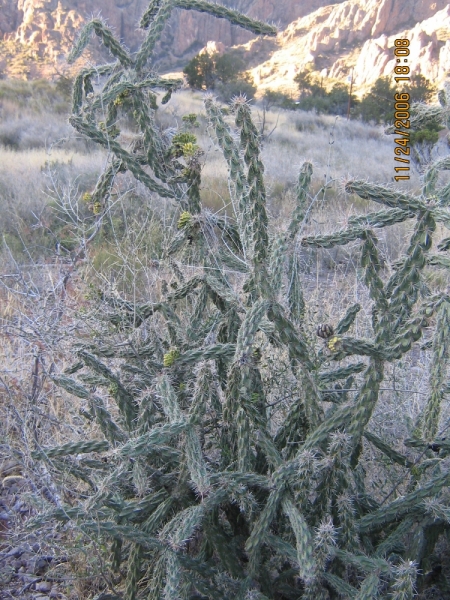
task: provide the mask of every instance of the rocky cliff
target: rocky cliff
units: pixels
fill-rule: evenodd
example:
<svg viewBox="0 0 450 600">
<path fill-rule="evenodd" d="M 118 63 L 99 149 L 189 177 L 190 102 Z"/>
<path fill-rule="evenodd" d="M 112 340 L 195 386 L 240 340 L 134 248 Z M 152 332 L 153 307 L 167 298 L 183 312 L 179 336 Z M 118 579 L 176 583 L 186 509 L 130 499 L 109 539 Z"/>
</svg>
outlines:
<svg viewBox="0 0 450 600">
<path fill-rule="evenodd" d="M 142 39 L 142 33 L 136 25 L 148 4 L 148 0 L 0 0 L 0 39 L 16 42 L 16 48 L 31 48 L 36 57 L 63 67 L 64 58 L 82 24 L 94 16 L 101 15 L 132 51 L 138 47 Z M 217 19 L 203 13 L 176 9 L 165 29 L 158 50 L 161 69 L 181 66 L 210 40 L 220 41 L 228 47 L 237 44 L 243 44 L 251 39 L 251 34 L 238 27 L 232 26 L 224 19 Z M 305 15 L 327 4 L 326 0 L 223 0 L 222 4 L 241 11 L 257 19 L 274 22 L 282 29 L 295 19 Z M 5 72 L 9 71 L 6 64 L 0 65 Z"/>
<path fill-rule="evenodd" d="M 165 29 L 157 51 L 161 71 L 178 69 L 210 40 L 221 42 L 227 47 L 237 45 L 246 51 L 250 60 L 251 72 L 260 89 L 275 88 L 295 92 L 296 88 L 293 79 L 296 73 L 306 68 L 320 72 L 331 81 L 344 81 L 352 71 L 357 90 L 362 90 L 381 75 L 392 75 L 395 64 L 392 48 L 395 37 L 406 37 L 411 40 L 409 63 L 412 73 L 422 73 L 433 81 L 442 80 L 450 69 L 450 3 L 445 0 L 346 0 L 332 4 L 322 0 L 221 0 L 224 5 L 240 10 L 252 17 L 277 24 L 280 30 L 277 40 L 269 42 L 260 39 L 252 39 L 250 34 L 222 19 L 216 19 L 194 11 L 176 10 Z M 78 30 L 90 17 L 101 15 L 133 52 L 139 45 L 143 36 L 137 24 L 149 0 L 0 0 L 0 39 L 4 39 L 2 48 L 27 49 L 36 60 L 35 74 L 45 64 L 59 71 L 63 70 L 65 57 Z M 5 50 L 2 62 L 0 55 L 0 69 L 7 75 L 14 61 L 5 59 Z M 97 59 L 101 49 L 95 42 L 91 45 L 92 59 Z"/>
<path fill-rule="evenodd" d="M 281 88 L 291 92 L 297 89 L 292 80 L 296 73 L 306 69 L 321 72 L 325 79 L 345 81 L 352 73 L 357 92 L 363 90 L 381 76 L 393 76 L 393 70 L 397 63 L 393 51 L 395 38 L 406 38 L 410 40 L 410 55 L 407 60 L 412 74 L 422 74 L 433 82 L 442 81 L 450 70 L 450 3 L 444 0 L 347 0 L 339 4 L 325 6 L 289 24 L 278 36 L 278 47 L 267 60 L 252 69 L 252 73 L 261 91 L 266 88 Z M 252 42 L 243 46 L 251 53 Z"/>
</svg>

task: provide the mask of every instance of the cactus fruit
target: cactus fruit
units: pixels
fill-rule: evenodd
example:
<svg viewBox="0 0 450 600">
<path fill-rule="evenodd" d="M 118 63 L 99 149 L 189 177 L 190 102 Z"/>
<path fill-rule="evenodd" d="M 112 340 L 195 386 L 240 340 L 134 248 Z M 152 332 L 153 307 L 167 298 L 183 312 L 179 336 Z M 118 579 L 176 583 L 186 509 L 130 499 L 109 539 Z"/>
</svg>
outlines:
<svg viewBox="0 0 450 600">
<path fill-rule="evenodd" d="M 163 363 L 164 367 L 171 367 L 179 356 L 180 355 L 178 349 L 174 348 L 164 355 L 163 359 Z"/>
<path fill-rule="evenodd" d="M 191 223 L 191 221 L 192 215 L 187 211 L 183 211 L 180 215 L 177 225 L 177 229 L 182 229 Z"/>
<path fill-rule="evenodd" d="M 317 328 L 317 332 L 316 332 L 318 336 L 324 339 L 327 339 L 334 335 L 334 330 L 331 325 L 325 324 L 319 324 Z"/>
</svg>

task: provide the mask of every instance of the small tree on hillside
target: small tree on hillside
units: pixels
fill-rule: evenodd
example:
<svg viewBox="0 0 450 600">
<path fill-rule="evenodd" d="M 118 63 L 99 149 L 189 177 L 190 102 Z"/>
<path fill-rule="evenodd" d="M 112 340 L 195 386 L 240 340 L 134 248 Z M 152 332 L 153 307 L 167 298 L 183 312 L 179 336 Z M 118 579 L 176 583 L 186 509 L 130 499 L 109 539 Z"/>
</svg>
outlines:
<svg viewBox="0 0 450 600">
<path fill-rule="evenodd" d="M 201 89 L 205 88 L 208 89 L 214 86 L 215 76 L 215 65 L 214 56 L 204 53 L 195 56 L 187 65 L 184 69 L 183 72 L 187 79 L 188 85 L 192 88 L 197 89 Z"/>
<path fill-rule="evenodd" d="M 391 77 L 380 77 L 373 85 L 368 93 L 361 100 L 358 112 L 364 122 L 372 121 L 376 123 L 384 122 L 385 123 L 392 122 L 394 118 L 394 94 L 399 91 L 397 86 L 393 82 Z M 410 102 L 430 102 L 434 93 L 434 89 L 432 85 L 422 74 L 412 76 L 408 85 L 405 85 L 401 91 L 410 94 Z"/>
<path fill-rule="evenodd" d="M 445 128 L 439 120 L 432 118 L 425 123 L 421 123 L 416 129 L 410 132 L 411 158 L 413 164 L 420 173 L 425 166 L 431 162 L 435 153 L 437 144 L 439 140 L 439 132 Z M 435 90 L 430 81 L 426 79 L 422 74 L 411 76 L 410 84 L 405 87 L 404 91 L 410 94 L 410 103 L 429 103 L 435 94 Z M 411 114 L 415 114 L 417 108 L 414 108 Z"/>
<path fill-rule="evenodd" d="M 319 97 L 324 96 L 325 92 L 321 84 L 317 82 L 310 70 L 306 70 L 297 74 L 294 78 L 294 82 L 297 83 L 299 90 L 301 99 L 307 97 Z"/>
<path fill-rule="evenodd" d="M 434 151 L 439 140 L 439 132 L 444 128 L 438 123 L 432 122 L 425 128 L 410 132 L 411 158 L 412 162 L 419 172 L 423 169 L 423 166 L 429 163 L 432 159 Z"/>
<path fill-rule="evenodd" d="M 409 85 L 406 85 L 403 91 L 404 91 L 410 94 L 410 100 L 413 102 L 423 102 L 428 103 L 432 100 L 435 93 L 435 89 L 431 82 L 427 79 L 421 74 L 418 74 L 411 77 Z"/>
<path fill-rule="evenodd" d="M 376 123 L 392 121 L 394 116 L 394 106 L 393 101 L 394 95 L 397 89 L 389 77 L 380 77 L 374 84 L 368 93 L 363 98 L 360 103 L 358 112 L 364 122 L 372 121 Z"/>
<path fill-rule="evenodd" d="M 223 83 L 227 83 L 241 78 L 246 68 L 246 64 L 243 58 L 236 52 L 232 51 L 221 55 L 215 55 L 215 73 L 216 79 Z"/>
<path fill-rule="evenodd" d="M 300 96 L 298 107 L 303 110 L 314 110 L 319 113 L 338 115 L 345 115 L 347 111 L 349 96 L 349 92 L 348 88 L 345 84 L 341 83 L 334 84 L 329 92 L 323 87 L 322 82 L 317 80 L 311 72 L 305 71 L 298 74 L 294 79 L 299 88 Z M 351 101 L 351 105 L 354 109 L 358 103 L 356 96 L 352 94 Z"/>
<path fill-rule="evenodd" d="M 349 89 L 347 84 L 337 82 L 327 94 L 326 98 L 328 102 L 328 106 L 327 113 L 335 115 L 344 116 L 347 114 L 349 98 Z M 353 114 L 359 104 L 358 98 L 353 93 L 351 96 L 351 114 Z"/>
<path fill-rule="evenodd" d="M 188 64 L 183 71 L 187 78 L 188 83 L 191 88 L 198 89 L 214 89 L 218 83 L 226 84 L 238 81 L 240 82 L 249 80 L 242 75 L 246 67 L 244 59 L 238 53 L 233 51 L 222 55 L 215 53 L 212 54 L 204 53 L 196 55 Z"/>
<path fill-rule="evenodd" d="M 439 139 L 439 132 L 445 128 L 440 113 L 436 112 L 435 108 L 425 106 L 433 97 L 435 90 L 432 84 L 422 75 L 413 75 L 408 85 L 404 86 L 402 91 L 409 94 L 410 112 L 411 116 L 410 120 L 410 126 L 407 131 L 411 153 L 410 158 L 413 165 L 419 173 L 423 172 L 425 167 L 435 158 L 437 146 Z M 390 133 L 394 133 L 395 127 L 391 125 L 385 130 Z M 440 97 L 441 105 L 444 100 L 441 93 Z M 423 118 L 421 114 L 426 114 L 428 118 Z"/>
<path fill-rule="evenodd" d="M 279 91 L 270 90 L 266 90 L 263 95 L 262 99 L 264 110 L 269 110 L 274 107 L 286 109 L 290 109 L 295 108 L 295 104 L 293 100 L 289 96 L 289 95 Z"/>
</svg>

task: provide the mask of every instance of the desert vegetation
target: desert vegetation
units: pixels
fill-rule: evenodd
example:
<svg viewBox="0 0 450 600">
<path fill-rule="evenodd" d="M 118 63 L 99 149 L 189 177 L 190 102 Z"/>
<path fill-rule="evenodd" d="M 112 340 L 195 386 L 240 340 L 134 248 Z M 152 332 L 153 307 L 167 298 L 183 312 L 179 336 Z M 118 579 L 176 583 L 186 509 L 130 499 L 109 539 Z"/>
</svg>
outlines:
<svg viewBox="0 0 450 600">
<path fill-rule="evenodd" d="M 132 57 L 97 19 L 81 33 L 70 60 L 79 58 L 95 31 L 117 62 L 80 70 L 68 101 L 66 81 L 59 84 L 0 82 L 2 101 L 0 191 L 2 217 L 1 330 L 1 471 L 2 475 L 1 584 L 9 596 L 95 598 L 295 600 L 314 598 L 446 598 L 449 583 L 448 356 L 450 309 L 448 291 L 449 165 L 445 143 L 432 142 L 433 152 L 407 183 L 393 186 L 393 141 L 377 126 L 303 111 L 267 110 L 239 95 L 226 105 L 211 94 L 183 90 L 181 81 L 160 77 L 151 71 L 152 50 L 170 11 L 169 4 L 154 0 L 141 19 L 148 37 Z M 444 88 L 434 106 L 416 105 L 411 120 L 416 132 L 431 122 L 447 128 L 450 88 Z M 274 34 L 273 28 L 201 0 L 178 0 L 177 6 L 211 12 L 259 34 Z"/>
<path fill-rule="evenodd" d="M 345 115 L 347 114 L 350 91 L 349 86 L 341 83 L 329 84 L 324 83 L 324 78 L 309 70 L 297 74 L 294 79 L 299 88 L 300 100 L 297 105 L 300 109 L 309 110 L 313 109 L 319 113 Z M 394 115 L 391 99 L 398 90 L 394 81 L 385 76 L 377 79 L 368 91 L 359 98 L 353 93 L 350 99 L 350 114 L 355 118 L 360 118 L 362 121 L 387 124 L 393 121 Z M 421 75 L 413 75 L 408 83 L 403 83 L 400 90 L 404 93 L 408 93 L 412 102 L 422 103 L 429 103 L 437 91 L 429 80 Z"/>
<path fill-rule="evenodd" d="M 240 53 L 236 51 L 221 54 L 217 53 L 210 54 L 204 53 L 196 55 L 186 66 L 183 71 L 190 88 L 200 90 L 202 89 L 214 91 L 219 100 L 225 102 L 229 102 L 232 97 L 240 94 L 244 95 L 249 99 L 253 99 L 257 88 L 252 79 L 245 72 L 246 64 Z"/>
</svg>

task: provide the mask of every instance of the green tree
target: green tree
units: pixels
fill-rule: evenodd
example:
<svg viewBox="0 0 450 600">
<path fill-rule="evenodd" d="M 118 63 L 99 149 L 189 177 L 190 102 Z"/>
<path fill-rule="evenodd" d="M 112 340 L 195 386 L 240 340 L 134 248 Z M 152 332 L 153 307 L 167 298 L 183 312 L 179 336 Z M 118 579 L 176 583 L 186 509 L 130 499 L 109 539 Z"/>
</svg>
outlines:
<svg viewBox="0 0 450 600">
<path fill-rule="evenodd" d="M 390 77 L 380 77 L 373 85 L 368 93 L 364 96 L 359 104 L 358 113 L 363 121 L 376 123 L 385 122 L 391 122 L 394 117 L 394 95 L 398 90 Z"/>
<path fill-rule="evenodd" d="M 419 172 L 423 171 L 424 167 L 431 162 L 439 139 L 439 133 L 444 127 L 441 121 L 435 118 L 431 118 L 410 130 L 411 159 L 413 164 Z M 433 85 L 422 74 L 412 76 L 409 84 L 402 90 L 410 94 L 411 111 L 413 118 L 417 110 L 413 103 L 429 103 L 435 93 Z"/>
<path fill-rule="evenodd" d="M 61 75 L 57 80 L 55 85 L 56 89 L 65 99 L 70 100 L 73 86 L 73 78 L 63 75 Z"/>
<path fill-rule="evenodd" d="M 446 128 L 447 123 L 443 121 L 439 112 L 433 107 L 427 108 L 426 103 L 429 103 L 436 91 L 430 81 L 420 74 L 412 76 L 410 82 L 403 87 L 401 91 L 410 95 L 410 126 L 407 131 L 411 153 L 411 162 L 419 173 L 423 173 L 426 165 L 430 164 L 436 151 L 436 146 L 439 140 L 439 132 Z M 439 100 L 445 103 L 445 95 L 441 91 Z M 386 131 L 392 132 L 395 127 L 388 127 Z M 427 117 L 423 118 L 424 113 Z"/>
<path fill-rule="evenodd" d="M 215 61 L 215 76 L 219 82 L 226 83 L 240 78 L 242 73 L 246 68 L 246 64 L 242 56 L 235 52 L 227 52 L 229 53 L 224 53 L 220 56 L 216 56 Z"/>
<path fill-rule="evenodd" d="M 359 104 L 357 111 L 362 120 L 367 122 L 384 123 L 392 122 L 394 118 L 394 94 L 400 91 L 390 77 L 380 77 L 373 85 L 368 92 L 362 99 Z M 410 94 L 410 103 L 417 102 L 429 102 L 433 95 L 434 89 L 431 83 L 422 75 L 414 75 L 408 84 L 402 87 L 401 91 Z"/>
<path fill-rule="evenodd" d="M 432 100 L 433 96 L 436 92 L 434 87 L 429 80 L 425 78 L 422 74 L 412 75 L 409 84 L 404 86 L 403 91 L 410 94 L 410 102 L 423 102 L 428 103 Z"/>
<path fill-rule="evenodd" d="M 428 122 L 420 125 L 416 128 L 412 128 L 409 133 L 409 139 L 411 150 L 411 159 L 412 163 L 420 173 L 423 171 L 424 167 L 432 161 L 439 138 L 439 132 L 444 129 L 442 123 L 435 119 L 430 119 Z"/>
<path fill-rule="evenodd" d="M 217 53 L 210 54 L 206 53 L 198 54 L 188 63 L 183 72 L 186 76 L 189 87 L 196 89 L 214 89 L 218 83 L 227 84 L 238 81 L 242 83 L 249 80 L 242 75 L 246 65 L 239 53 L 234 51 L 220 55 Z"/>
<path fill-rule="evenodd" d="M 295 102 L 285 93 L 273 90 L 265 90 L 265 91 L 262 97 L 263 107 L 265 110 L 269 110 L 274 107 L 286 109 L 292 109 L 296 108 Z"/>
<path fill-rule="evenodd" d="M 294 79 L 299 88 L 300 96 L 297 107 L 303 110 L 314 110 L 319 113 L 338 115 L 346 115 L 348 110 L 349 92 L 348 86 L 342 83 L 338 83 L 333 85 L 329 92 L 323 86 L 322 81 L 309 71 L 305 71 L 298 74 Z M 351 104 L 353 114 L 358 103 L 356 96 L 352 93 Z"/>
<path fill-rule="evenodd" d="M 186 76 L 189 87 L 196 89 L 209 89 L 213 87 L 216 79 L 215 70 L 215 61 L 214 56 L 205 52 L 197 55 L 187 64 L 183 71 Z"/>
<path fill-rule="evenodd" d="M 308 70 L 299 73 L 294 77 L 294 81 L 298 86 L 301 99 L 307 97 L 323 97 L 326 93 L 322 85 L 314 75 Z"/>
<path fill-rule="evenodd" d="M 326 95 L 327 105 L 326 113 L 330 114 L 342 116 L 346 115 L 348 110 L 349 94 L 350 93 L 349 86 L 343 83 L 336 83 Z M 352 93 L 350 107 L 351 105 L 351 114 L 355 113 L 359 104 L 357 97 Z"/>
</svg>

